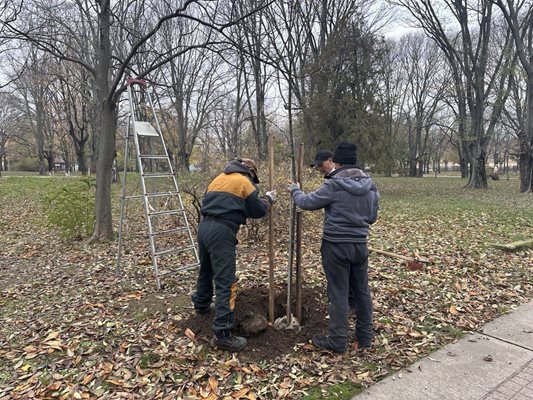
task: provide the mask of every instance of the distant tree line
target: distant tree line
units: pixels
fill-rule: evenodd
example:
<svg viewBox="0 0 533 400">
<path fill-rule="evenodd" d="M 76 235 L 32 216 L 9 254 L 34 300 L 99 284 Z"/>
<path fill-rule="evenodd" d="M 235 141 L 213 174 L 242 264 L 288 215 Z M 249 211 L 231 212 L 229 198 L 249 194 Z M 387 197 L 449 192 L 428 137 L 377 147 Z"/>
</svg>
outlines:
<svg viewBox="0 0 533 400">
<path fill-rule="evenodd" d="M 402 0 L 385 3 L 361 0 L 251 0 L 247 2 L 194 0 L 139 0 L 131 2 L 111 2 L 107 0 L 38 0 L 0 0 L 0 46 L 4 84 L 0 93 L 0 171 L 8 165 L 8 159 L 34 156 L 41 174 L 53 168 L 54 158 L 61 157 L 68 166 L 76 164 L 81 172 L 95 171 L 97 179 L 95 240 L 111 238 L 111 171 L 115 157 L 122 152 L 122 137 L 126 131 L 127 111 L 124 93 L 127 76 L 147 79 L 153 88 L 162 129 L 177 168 L 186 172 L 193 163 L 206 168 L 213 158 L 252 155 L 265 160 L 269 134 L 279 137 L 288 156 L 294 152 L 294 137 L 304 141 L 309 158 L 318 148 L 332 148 L 343 139 L 358 143 L 361 165 L 386 175 L 420 176 L 449 162 L 459 163 L 467 188 L 487 188 L 487 161 L 502 165 L 516 158 L 520 174 L 520 192 L 533 191 L 533 3 L 526 0 Z M 400 9 L 409 14 L 418 30 L 398 38 L 384 35 Z"/>
</svg>

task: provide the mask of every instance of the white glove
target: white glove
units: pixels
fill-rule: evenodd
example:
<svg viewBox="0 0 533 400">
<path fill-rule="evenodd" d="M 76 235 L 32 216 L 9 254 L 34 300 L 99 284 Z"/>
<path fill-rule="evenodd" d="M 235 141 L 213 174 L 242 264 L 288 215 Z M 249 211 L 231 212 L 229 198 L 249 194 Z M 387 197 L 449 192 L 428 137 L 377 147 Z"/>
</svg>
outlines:
<svg viewBox="0 0 533 400">
<path fill-rule="evenodd" d="M 276 200 L 276 190 L 271 190 L 273 191 L 268 191 L 265 193 L 265 197 L 267 197 L 267 198 L 271 204 L 275 202 Z"/>
<path fill-rule="evenodd" d="M 291 182 L 288 186 L 288 188 L 287 188 L 290 193 L 294 192 L 295 190 L 300 189 L 300 184 L 297 182 Z"/>
</svg>

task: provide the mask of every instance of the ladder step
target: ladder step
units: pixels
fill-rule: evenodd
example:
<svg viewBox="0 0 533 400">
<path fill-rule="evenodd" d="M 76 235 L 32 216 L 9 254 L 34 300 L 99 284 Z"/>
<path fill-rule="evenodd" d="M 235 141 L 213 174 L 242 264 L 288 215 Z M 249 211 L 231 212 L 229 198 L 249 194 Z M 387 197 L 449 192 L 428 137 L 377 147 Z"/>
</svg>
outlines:
<svg viewBox="0 0 533 400">
<path fill-rule="evenodd" d="M 142 195 L 128 195 L 130 196 L 125 196 L 124 199 L 130 199 L 141 198 L 144 196 Z"/>
<path fill-rule="evenodd" d="M 142 136 L 159 137 L 158 133 L 155 129 L 149 122 L 145 121 L 134 121 L 134 124 L 135 130 L 138 136 Z"/>
<path fill-rule="evenodd" d="M 185 212 L 184 211 L 184 209 L 177 209 L 173 210 L 157 211 L 148 212 L 148 216 L 150 217 L 154 216 L 169 215 L 174 215 Z"/>
<path fill-rule="evenodd" d="M 172 271 L 166 271 L 162 273 L 160 273 L 157 275 L 161 277 L 165 276 L 181 271 L 190 269 L 194 268 L 198 268 L 200 264 L 198 263 L 193 263 L 195 264 L 190 264 L 182 266 L 177 268 Z"/>
<path fill-rule="evenodd" d="M 148 197 L 155 197 L 172 196 L 176 196 L 181 192 L 177 191 L 170 191 L 168 192 L 160 192 L 146 193 L 147 198 Z M 125 196 L 124 199 L 133 199 L 142 198 L 145 196 L 143 195 L 128 195 L 130 196 Z"/>
<path fill-rule="evenodd" d="M 175 196 L 179 194 L 179 191 L 170 191 L 166 192 L 154 192 L 146 193 L 146 196 L 149 197 L 154 197 L 171 196 Z M 141 196 L 142 198 L 142 195 Z"/>
<path fill-rule="evenodd" d="M 187 227 L 182 227 L 180 228 L 175 228 L 167 230 L 159 231 L 151 233 L 153 234 L 151 235 L 156 236 L 168 234 L 185 231 L 189 230 L 188 229 Z"/>
<path fill-rule="evenodd" d="M 169 172 L 165 173 L 142 173 L 141 177 L 142 176 L 144 178 L 156 178 L 169 177 L 173 177 L 174 175 L 173 173 Z"/>
<path fill-rule="evenodd" d="M 141 155 L 140 158 L 143 159 L 169 159 L 169 157 L 165 155 Z"/>
<path fill-rule="evenodd" d="M 173 254 L 185 251 L 194 249 L 196 247 L 194 246 L 187 246 L 189 247 L 184 247 L 180 248 L 170 249 L 157 252 L 154 253 L 154 256 L 160 257 L 158 256 L 164 256 Z"/>
</svg>

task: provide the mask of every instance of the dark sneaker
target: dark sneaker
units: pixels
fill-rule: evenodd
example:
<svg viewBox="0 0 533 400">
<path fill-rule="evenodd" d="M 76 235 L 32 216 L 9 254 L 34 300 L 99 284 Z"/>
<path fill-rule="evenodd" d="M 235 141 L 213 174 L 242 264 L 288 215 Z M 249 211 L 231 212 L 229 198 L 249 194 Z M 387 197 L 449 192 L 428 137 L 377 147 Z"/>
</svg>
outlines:
<svg viewBox="0 0 533 400">
<path fill-rule="evenodd" d="M 210 313 L 211 311 L 211 307 L 198 308 L 194 307 L 194 311 L 199 315 L 205 315 Z"/>
<path fill-rule="evenodd" d="M 347 337 L 348 341 L 348 343 L 350 343 L 354 349 L 361 349 L 368 350 L 372 348 L 371 343 L 367 343 L 361 342 L 357 339 L 354 332 L 349 332 Z"/>
<path fill-rule="evenodd" d="M 231 352 L 237 352 L 242 350 L 247 344 L 247 340 L 243 337 L 231 335 L 225 338 L 219 339 L 215 336 L 211 339 L 210 344 L 212 348 L 217 348 L 221 350 L 225 350 Z"/>
<path fill-rule="evenodd" d="M 208 306 L 198 307 L 195 301 L 196 292 L 194 292 L 191 296 L 191 300 L 196 313 L 196 314 L 201 315 L 205 315 L 210 313 L 215 307 L 213 302 L 211 302 Z"/>
<path fill-rule="evenodd" d="M 365 345 L 361 343 L 356 340 L 356 341 L 353 342 L 352 347 L 355 350 L 371 350 L 371 345 Z"/>
<path fill-rule="evenodd" d="M 328 336 L 322 335 L 313 335 L 312 340 L 313 345 L 321 349 L 331 351 L 337 353 L 344 353 L 346 350 L 346 348 L 341 348 L 333 346 Z"/>
</svg>

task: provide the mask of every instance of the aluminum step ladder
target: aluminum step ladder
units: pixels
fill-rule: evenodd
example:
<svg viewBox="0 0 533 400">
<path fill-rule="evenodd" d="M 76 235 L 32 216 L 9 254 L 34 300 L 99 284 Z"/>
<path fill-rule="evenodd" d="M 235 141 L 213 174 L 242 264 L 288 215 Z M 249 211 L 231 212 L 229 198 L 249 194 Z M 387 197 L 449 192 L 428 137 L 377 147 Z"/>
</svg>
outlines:
<svg viewBox="0 0 533 400">
<path fill-rule="evenodd" d="M 145 218 L 147 225 L 153 271 L 156 282 L 157 288 L 161 288 L 161 277 L 166 274 L 170 274 L 199 266 L 198 252 L 196 247 L 178 186 L 177 178 L 173 170 L 171 159 L 164 140 L 148 88 L 147 81 L 129 78 L 127 82 L 127 90 L 129 105 L 129 114 L 127 132 L 125 139 L 124 168 L 122 179 L 122 184 L 116 268 L 120 273 L 123 230 L 126 200 L 135 198 L 143 200 Z M 126 180 L 128 164 L 129 138 L 133 137 L 135 146 L 136 162 L 139 171 L 142 194 L 126 196 Z M 160 258 L 170 256 L 175 258 L 167 261 L 173 265 L 165 274 L 160 269 Z"/>
</svg>

